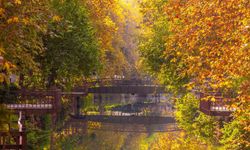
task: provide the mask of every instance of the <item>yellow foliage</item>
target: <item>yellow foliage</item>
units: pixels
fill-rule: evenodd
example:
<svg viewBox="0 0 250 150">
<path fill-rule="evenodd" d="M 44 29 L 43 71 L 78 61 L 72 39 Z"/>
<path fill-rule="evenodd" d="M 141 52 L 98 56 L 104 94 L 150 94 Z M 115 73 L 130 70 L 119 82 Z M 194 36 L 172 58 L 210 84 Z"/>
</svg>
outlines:
<svg viewBox="0 0 250 150">
<path fill-rule="evenodd" d="M 196 139 L 189 139 L 185 137 L 185 133 L 183 132 L 175 132 L 173 133 L 165 133 L 157 134 L 155 138 L 155 139 L 150 146 L 150 149 L 155 150 L 192 150 L 197 150 L 197 149 L 201 150 L 205 150 L 210 149 L 210 145 L 206 145 Z"/>
<path fill-rule="evenodd" d="M 5 10 L 2 8 L 0 8 L 0 17 L 4 17 L 5 15 Z"/>
<path fill-rule="evenodd" d="M 20 5 L 22 3 L 21 0 L 14 0 L 14 2 L 16 5 Z"/>
<path fill-rule="evenodd" d="M 231 77 L 245 77 L 249 76 L 250 68 L 250 50 L 248 46 L 250 37 L 249 31 L 250 19 L 250 8 L 249 4 L 246 4 L 244 0 L 234 1 L 221 1 L 217 0 L 207 1 L 191 0 L 189 1 L 171 0 L 166 5 L 165 10 L 167 14 L 170 28 L 171 36 L 169 36 L 165 53 L 169 54 L 177 49 L 177 57 L 184 58 L 182 60 L 186 67 L 182 71 L 192 76 L 198 85 L 206 85 L 204 84 L 209 78 L 211 84 L 214 88 L 227 87 L 232 87 Z M 173 48 L 173 45 L 179 46 Z"/>
<path fill-rule="evenodd" d="M 4 63 L 3 68 L 6 70 L 10 70 L 10 64 L 8 63 Z"/>
<path fill-rule="evenodd" d="M 88 128 L 93 129 L 100 129 L 101 127 L 101 123 L 99 122 L 88 121 L 87 123 L 88 123 L 87 127 L 88 125 Z"/>
<path fill-rule="evenodd" d="M 4 54 L 4 50 L 2 46 L 0 44 L 0 57 L 3 52 Z"/>
<path fill-rule="evenodd" d="M 237 98 L 233 100 L 233 108 L 236 108 L 235 117 L 246 115 L 249 111 L 249 96 L 250 82 L 249 78 L 250 72 L 250 33 L 250 5 L 249 1 L 243 0 L 227 0 L 223 1 L 219 0 L 211 0 L 207 1 L 197 0 L 190 0 L 186 1 L 178 0 L 169 0 L 165 7 L 165 11 L 169 23 L 171 36 L 169 36 L 164 53 L 169 54 L 178 51 L 177 58 L 180 58 L 185 67 L 181 68 L 179 74 L 187 73 L 198 88 L 203 89 L 211 88 L 215 91 L 219 89 L 223 89 L 227 92 L 227 89 L 236 89 L 240 91 Z M 248 129 L 250 125 L 249 119 L 241 123 Z M 215 97 L 210 97 L 210 100 L 215 101 Z M 236 81 L 238 85 L 234 85 Z"/>
<path fill-rule="evenodd" d="M 4 82 L 5 77 L 3 76 L 6 76 L 2 73 L 0 73 L 0 83 Z"/>
<path fill-rule="evenodd" d="M 214 102 L 216 101 L 215 97 L 211 97 L 211 99 L 210 100 Z"/>
<path fill-rule="evenodd" d="M 25 25 L 29 24 L 29 22 L 30 22 L 28 18 L 23 18 L 22 21 Z"/>
<path fill-rule="evenodd" d="M 108 16 L 106 16 L 104 20 L 104 24 L 109 27 L 117 30 L 116 25 L 114 22 L 115 21 L 111 21 L 113 20 Z"/>
<path fill-rule="evenodd" d="M 55 22 L 60 22 L 62 18 L 60 16 L 56 15 L 52 17 L 52 20 Z"/>
<path fill-rule="evenodd" d="M 124 72 L 129 70 L 128 67 L 128 63 L 126 57 L 122 51 L 121 47 L 125 47 L 125 36 L 124 34 L 125 30 L 126 20 L 125 16 L 128 15 L 129 8 L 124 3 L 119 0 L 101 0 L 103 1 L 97 0 L 86 0 L 85 3 L 90 13 L 90 17 L 94 25 L 101 48 L 101 61 L 103 65 L 103 70 L 100 76 L 106 76 L 112 77 L 116 74 L 120 74 L 120 75 Z"/>
<path fill-rule="evenodd" d="M 19 18 L 15 16 L 10 18 L 7 20 L 8 25 L 9 24 L 14 23 L 18 23 L 19 22 Z"/>
</svg>

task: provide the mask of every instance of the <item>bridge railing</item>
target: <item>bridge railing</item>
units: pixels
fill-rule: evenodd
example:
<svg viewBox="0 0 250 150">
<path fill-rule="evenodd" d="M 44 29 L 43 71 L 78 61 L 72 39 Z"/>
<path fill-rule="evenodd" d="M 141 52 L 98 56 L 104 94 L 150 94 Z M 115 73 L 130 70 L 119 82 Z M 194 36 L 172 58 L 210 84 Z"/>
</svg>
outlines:
<svg viewBox="0 0 250 150">
<path fill-rule="evenodd" d="M 154 85 L 152 86 L 157 86 L 157 84 L 155 84 L 150 80 L 133 79 L 113 78 L 103 78 L 101 79 L 97 79 L 86 81 L 82 84 L 89 86 L 87 87 L 100 86 L 109 86 L 120 85 L 118 86 L 127 85 L 137 85 L 150 86 Z"/>
<path fill-rule="evenodd" d="M 55 111 L 59 109 L 60 107 L 61 91 L 57 89 L 45 90 L 33 90 L 21 89 L 23 90 L 15 91 L 11 91 L 10 95 L 11 94 L 13 95 L 17 98 L 15 99 L 17 100 L 9 102 L 5 102 L 5 104 L 8 109 L 17 110 L 31 110 L 36 111 L 40 110 L 41 111 L 45 110 L 50 111 Z"/>
<path fill-rule="evenodd" d="M 1 133 L 0 131 L 0 149 L 20 149 L 25 150 L 26 148 L 26 133 L 24 132 L 15 131 L 7 132 L 2 131 Z"/>
<path fill-rule="evenodd" d="M 228 116 L 235 110 L 234 108 L 230 108 L 230 103 L 232 102 L 233 98 L 233 97 L 231 94 L 218 92 L 201 92 L 200 95 L 200 100 L 201 98 L 200 105 L 200 110 L 206 114 L 213 116 Z"/>
</svg>

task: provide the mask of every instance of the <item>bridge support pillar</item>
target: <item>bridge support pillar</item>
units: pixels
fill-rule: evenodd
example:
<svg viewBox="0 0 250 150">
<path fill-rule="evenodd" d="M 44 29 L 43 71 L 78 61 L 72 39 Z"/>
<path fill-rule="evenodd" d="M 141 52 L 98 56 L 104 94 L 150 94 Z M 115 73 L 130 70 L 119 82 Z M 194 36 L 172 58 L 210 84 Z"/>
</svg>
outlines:
<svg viewBox="0 0 250 150">
<path fill-rule="evenodd" d="M 80 114 L 81 104 L 80 97 L 78 95 L 76 98 L 76 114 L 74 115 L 79 116 Z"/>
<path fill-rule="evenodd" d="M 98 103 L 99 109 L 98 107 L 100 115 L 103 115 L 104 113 L 104 108 L 103 103 L 102 96 L 100 93 L 98 99 Z"/>
<path fill-rule="evenodd" d="M 161 103 L 160 102 L 161 95 L 159 94 L 157 94 L 157 103 Z"/>
<path fill-rule="evenodd" d="M 154 102 L 156 103 L 160 103 L 160 94 L 154 94 Z"/>
<path fill-rule="evenodd" d="M 82 133 L 83 134 L 87 134 L 88 125 L 87 120 L 85 123 L 84 121 L 81 125 L 82 129 L 81 127 Z"/>
<path fill-rule="evenodd" d="M 58 114 L 61 110 L 62 105 L 61 107 L 62 93 L 62 91 L 60 89 L 54 88 L 53 90 L 55 94 L 54 95 L 55 100 L 54 98 L 55 102 L 54 103 L 54 107 L 53 110 L 54 108 L 54 113 Z"/>
<path fill-rule="evenodd" d="M 80 109 L 81 111 L 81 101 L 80 96 L 74 96 L 73 99 L 73 106 L 72 104 L 73 113 L 75 116 L 79 116 L 81 113 Z"/>
</svg>

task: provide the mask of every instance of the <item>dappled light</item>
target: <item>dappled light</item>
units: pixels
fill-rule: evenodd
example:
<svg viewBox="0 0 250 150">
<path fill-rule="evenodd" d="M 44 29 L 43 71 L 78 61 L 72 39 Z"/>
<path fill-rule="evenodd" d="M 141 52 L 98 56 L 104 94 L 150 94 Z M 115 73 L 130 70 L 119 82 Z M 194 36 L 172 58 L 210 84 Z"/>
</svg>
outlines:
<svg viewBox="0 0 250 150">
<path fill-rule="evenodd" d="M 0 0 L 0 149 L 42 150 L 213 150 L 250 150 L 250 145 L 250 14 L 250 0 L 92 0 Z"/>
</svg>

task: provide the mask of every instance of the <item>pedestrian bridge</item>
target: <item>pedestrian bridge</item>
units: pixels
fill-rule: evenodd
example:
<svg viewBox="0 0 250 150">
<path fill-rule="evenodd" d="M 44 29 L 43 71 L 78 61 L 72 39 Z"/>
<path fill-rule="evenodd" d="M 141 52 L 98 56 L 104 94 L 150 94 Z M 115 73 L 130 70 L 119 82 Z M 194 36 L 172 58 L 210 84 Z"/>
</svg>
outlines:
<svg viewBox="0 0 250 150">
<path fill-rule="evenodd" d="M 74 119 L 85 121 L 89 121 L 106 123 L 110 123 L 125 124 L 171 124 L 176 122 L 174 118 L 172 117 L 153 116 L 118 116 L 100 115 L 82 115 L 76 116 L 72 115 L 71 117 Z"/>
<path fill-rule="evenodd" d="M 106 78 L 108 79 L 103 79 L 95 80 L 84 83 L 84 86 L 77 87 L 76 90 L 76 91 L 80 92 L 85 91 L 88 93 L 95 93 L 102 94 L 107 93 L 112 94 L 157 94 L 166 93 L 165 87 L 157 84 L 155 84 L 151 81 L 147 80 L 133 79 L 110 79 Z"/>
</svg>

